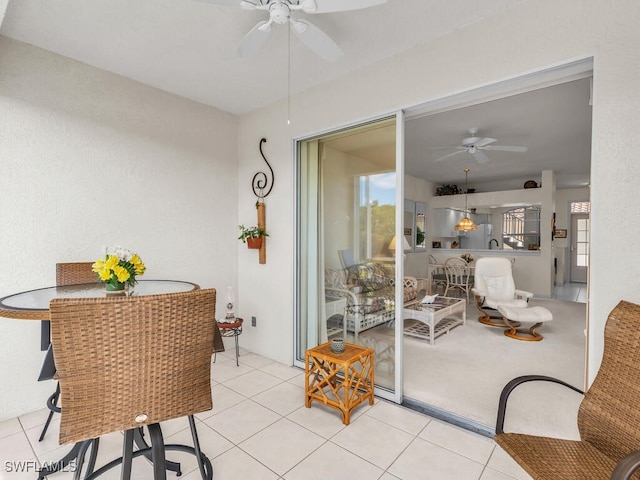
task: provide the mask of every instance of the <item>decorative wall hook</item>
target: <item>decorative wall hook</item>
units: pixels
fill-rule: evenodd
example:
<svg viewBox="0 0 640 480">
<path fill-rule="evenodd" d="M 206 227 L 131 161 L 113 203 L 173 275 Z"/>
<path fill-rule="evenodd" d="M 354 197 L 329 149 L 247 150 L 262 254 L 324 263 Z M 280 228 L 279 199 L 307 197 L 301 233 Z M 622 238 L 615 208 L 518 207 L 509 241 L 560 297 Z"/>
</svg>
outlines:
<svg viewBox="0 0 640 480">
<path fill-rule="evenodd" d="M 252 188 L 254 193 L 258 199 L 256 202 L 258 221 L 258 227 L 266 230 L 266 214 L 264 200 L 271 192 L 275 182 L 275 176 L 272 168 L 266 158 L 262 149 L 262 145 L 267 142 L 266 138 L 262 138 L 260 141 L 259 146 L 260 153 L 268 167 L 271 174 L 271 181 L 269 186 L 269 178 L 265 172 L 260 171 L 255 174 L 252 180 Z M 266 264 L 266 237 L 263 237 L 262 245 L 259 250 L 259 264 Z"/>
<path fill-rule="evenodd" d="M 258 198 L 258 202 L 263 203 L 265 198 L 270 194 L 275 182 L 275 176 L 272 168 L 266 158 L 262 149 L 262 144 L 267 142 L 266 138 L 262 138 L 260 141 L 259 146 L 260 153 L 268 167 L 271 174 L 271 185 L 269 186 L 269 179 L 266 173 L 260 171 L 255 174 L 252 180 L 252 188 L 254 193 Z M 266 193 L 264 191 L 267 187 L 268 186 Z"/>
</svg>

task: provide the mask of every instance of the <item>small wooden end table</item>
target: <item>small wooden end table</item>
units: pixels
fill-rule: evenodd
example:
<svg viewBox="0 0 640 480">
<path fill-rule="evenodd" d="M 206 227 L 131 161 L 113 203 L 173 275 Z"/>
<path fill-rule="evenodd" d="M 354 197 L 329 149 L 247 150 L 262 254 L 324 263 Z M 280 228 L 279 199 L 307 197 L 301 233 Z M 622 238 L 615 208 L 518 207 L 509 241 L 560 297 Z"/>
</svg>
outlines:
<svg viewBox="0 0 640 480">
<path fill-rule="evenodd" d="M 368 398 L 370 406 L 374 404 L 374 353 L 372 349 L 353 344 L 345 343 L 345 350 L 341 353 L 334 353 L 331 349 L 331 341 L 305 351 L 305 406 L 310 409 L 312 400 L 317 400 L 340 411 L 344 425 L 349 425 L 351 411 L 358 405 Z"/>
</svg>

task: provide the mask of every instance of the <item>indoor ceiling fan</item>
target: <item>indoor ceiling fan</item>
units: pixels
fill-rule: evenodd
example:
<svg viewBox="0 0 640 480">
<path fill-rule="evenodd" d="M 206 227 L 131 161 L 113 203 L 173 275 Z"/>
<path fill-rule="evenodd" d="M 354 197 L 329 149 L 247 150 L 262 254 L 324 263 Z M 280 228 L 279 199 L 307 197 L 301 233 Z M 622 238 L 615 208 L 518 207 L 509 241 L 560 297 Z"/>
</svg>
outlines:
<svg viewBox="0 0 640 480">
<path fill-rule="evenodd" d="M 501 151 L 523 153 L 527 151 L 527 147 L 521 146 L 509 146 L 491 145 L 497 139 L 486 137 L 482 137 L 478 136 L 478 128 L 469 129 L 470 137 L 463 139 L 461 146 L 443 147 L 437 147 L 446 149 L 455 148 L 457 151 L 443 156 L 434 160 L 434 163 L 465 152 L 471 154 L 479 164 L 485 163 L 489 162 L 489 158 L 483 151 Z"/>
<path fill-rule="evenodd" d="M 320 29 L 306 20 L 291 18 L 291 12 L 301 11 L 308 14 L 327 13 L 367 8 L 385 3 L 388 0 L 199 0 L 204 2 L 223 5 L 236 6 L 249 10 L 263 10 L 269 12 L 269 19 L 258 23 L 245 36 L 238 48 L 238 54 L 242 57 L 250 56 L 257 51 L 269 36 L 273 24 L 281 25 L 289 22 L 292 31 L 304 44 L 321 57 L 329 61 L 336 61 L 343 57 L 344 53 L 332 39 Z"/>
</svg>

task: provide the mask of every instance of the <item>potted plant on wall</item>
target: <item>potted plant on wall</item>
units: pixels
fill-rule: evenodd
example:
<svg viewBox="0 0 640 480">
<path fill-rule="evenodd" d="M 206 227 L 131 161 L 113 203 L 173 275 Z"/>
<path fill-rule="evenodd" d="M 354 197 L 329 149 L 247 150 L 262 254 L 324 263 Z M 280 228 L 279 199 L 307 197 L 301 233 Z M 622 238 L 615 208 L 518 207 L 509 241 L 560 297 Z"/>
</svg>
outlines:
<svg viewBox="0 0 640 480">
<path fill-rule="evenodd" d="M 258 249 L 262 246 L 263 237 L 269 236 L 264 229 L 256 226 L 252 227 L 246 227 L 243 225 L 239 225 L 240 231 L 241 233 L 238 239 L 247 244 L 249 249 Z"/>
</svg>

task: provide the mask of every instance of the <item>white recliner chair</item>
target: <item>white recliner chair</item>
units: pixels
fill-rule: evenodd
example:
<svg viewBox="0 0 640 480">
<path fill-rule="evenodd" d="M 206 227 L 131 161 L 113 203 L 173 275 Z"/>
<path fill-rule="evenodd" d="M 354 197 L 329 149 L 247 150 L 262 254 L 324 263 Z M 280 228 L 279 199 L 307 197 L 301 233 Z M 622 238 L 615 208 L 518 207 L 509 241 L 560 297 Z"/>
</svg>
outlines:
<svg viewBox="0 0 640 480">
<path fill-rule="evenodd" d="M 510 260 L 504 257 L 482 257 L 475 262 L 474 285 L 472 292 L 475 296 L 478 310 L 483 314 L 477 320 L 486 325 L 501 327 L 510 327 L 503 320 L 503 315 L 498 312 L 498 305 L 514 308 L 527 308 L 529 299 L 534 295 L 530 292 L 516 289 L 512 273 L 512 264 Z M 514 326 L 520 326 L 515 322 L 510 322 Z M 492 319 L 501 319 L 496 322 Z"/>
</svg>

